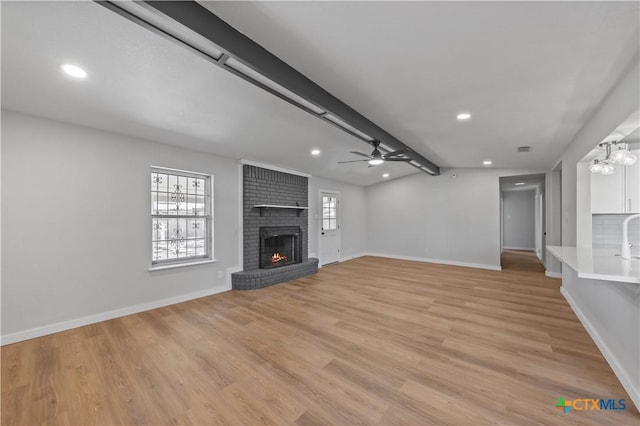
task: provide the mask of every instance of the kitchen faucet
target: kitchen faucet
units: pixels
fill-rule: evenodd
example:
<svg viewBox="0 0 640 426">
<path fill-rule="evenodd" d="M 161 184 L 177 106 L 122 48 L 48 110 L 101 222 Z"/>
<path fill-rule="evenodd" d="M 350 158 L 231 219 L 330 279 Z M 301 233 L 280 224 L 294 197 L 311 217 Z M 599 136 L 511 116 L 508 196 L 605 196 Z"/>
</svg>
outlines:
<svg viewBox="0 0 640 426">
<path fill-rule="evenodd" d="M 636 218 L 640 218 L 640 214 L 633 214 L 625 219 L 623 223 L 623 233 L 622 248 L 621 257 L 625 259 L 631 259 L 631 244 L 629 244 L 628 235 L 628 225 L 630 221 Z"/>
</svg>

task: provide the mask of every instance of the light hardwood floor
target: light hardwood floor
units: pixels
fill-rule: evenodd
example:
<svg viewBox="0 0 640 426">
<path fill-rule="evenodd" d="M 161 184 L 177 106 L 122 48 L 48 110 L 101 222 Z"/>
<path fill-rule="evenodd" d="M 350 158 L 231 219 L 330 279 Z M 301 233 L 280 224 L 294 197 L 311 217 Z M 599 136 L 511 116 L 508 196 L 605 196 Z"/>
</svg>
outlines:
<svg viewBox="0 0 640 426">
<path fill-rule="evenodd" d="M 258 291 L 229 292 L 2 347 L 2 424 L 246 424 L 382 424 L 580 424 L 639 424 L 640 416 L 598 350 L 558 291 L 560 281 L 519 266 L 530 260 L 525 253 L 506 252 L 503 272 L 367 257 L 322 268 L 319 274 Z M 628 409 L 621 411 L 570 412 L 565 417 L 554 405 L 558 398 L 626 398 Z"/>
<path fill-rule="evenodd" d="M 503 271 L 512 272 L 520 271 L 521 272 L 545 273 L 545 269 L 544 267 L 533 251 L 511 250 L 504 250 L 501 259 L 501 266 Z"/>
</svg>

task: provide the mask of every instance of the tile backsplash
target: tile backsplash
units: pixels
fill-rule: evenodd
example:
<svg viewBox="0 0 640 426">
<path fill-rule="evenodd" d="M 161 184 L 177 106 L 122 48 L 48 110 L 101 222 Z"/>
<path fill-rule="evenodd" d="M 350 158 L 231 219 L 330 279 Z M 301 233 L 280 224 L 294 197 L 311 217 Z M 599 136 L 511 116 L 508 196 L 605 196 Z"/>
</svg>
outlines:
<svg viewBox="0 0 640 426">
<path fill-rule="evenodd" d="M 592 217 L 592 246 L 595 248 L 611 248 L 620 249 L 622 241 L 622 222 L 630 215 L 622 214 L 594 214 Z M 629 224 L 629 242 L 636 248 L 640 246 L 640 219 L 634 219 Z"/>
</svg>

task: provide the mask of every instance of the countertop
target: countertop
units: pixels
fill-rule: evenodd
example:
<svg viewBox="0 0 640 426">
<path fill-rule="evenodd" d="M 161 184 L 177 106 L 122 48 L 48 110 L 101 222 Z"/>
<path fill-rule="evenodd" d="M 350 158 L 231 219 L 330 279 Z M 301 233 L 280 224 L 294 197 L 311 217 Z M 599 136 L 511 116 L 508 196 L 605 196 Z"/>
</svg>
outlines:
<svg viewBox="0 0 640 426">
<path fill-rule="evenodd" d="M 555 257 L 574 270 L 575 270 L 580 278 L 603 280 L 636 284 L 640 284 L 640 259 L 624 259 L 619 256 L 620 250 L 610 249 L 584 248 L 580 248 L 565 246 L 547 246 L 547 250 Z"/>
</svg>

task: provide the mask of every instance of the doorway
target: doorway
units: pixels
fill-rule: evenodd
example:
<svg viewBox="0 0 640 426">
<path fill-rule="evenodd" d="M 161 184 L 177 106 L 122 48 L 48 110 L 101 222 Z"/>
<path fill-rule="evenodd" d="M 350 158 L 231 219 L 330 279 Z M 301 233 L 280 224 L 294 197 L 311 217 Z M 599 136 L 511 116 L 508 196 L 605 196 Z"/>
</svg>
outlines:
<svg viewBox="0 0 640 426">
<path fill-rule="evenodd" d="M 534 269 L 544 271 L 543 263 L 545 238 L 544 234 L 545 224 L 545 218 L 544 211 L 546 178 L 544 174 L 534 174 L 532 175 L 520 175 L 500 177 L 500 253 L 501 265 L 503 269 L 512 269 L 515 265 L 521 263 L 524 268 L 530 270 L 532 266 L 537 265 Z"/>
<path fill-rule="evenodd" d="M 340 258 L 340 193 L 336 191 L 320 190 L 320 219 L 319 242 L 319 265 L 324 265 L 339 262 Z"/>
</svg>

